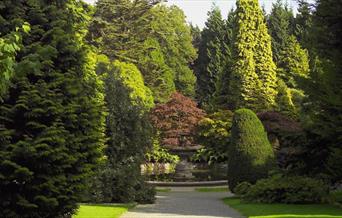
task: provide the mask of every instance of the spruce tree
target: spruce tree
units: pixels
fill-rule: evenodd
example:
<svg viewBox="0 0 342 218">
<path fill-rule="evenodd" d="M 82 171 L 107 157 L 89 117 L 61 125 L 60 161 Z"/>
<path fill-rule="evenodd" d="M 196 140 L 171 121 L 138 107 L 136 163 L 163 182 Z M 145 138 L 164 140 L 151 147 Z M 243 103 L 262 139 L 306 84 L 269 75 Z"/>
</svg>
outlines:
<svg viewBox="0 0 342 218">
<path fill-rule="evenodd" d="M 231 141 L 228 152 L 228 182 L 230 190 L 233 190 L 239 183 L 244 182 L 254 183 L 259 179 L 267 177 L 269 171 L 275 167 L 275 158 L 272 146 L 268 140 L 266 131 L 264 129 L 263 125 L 254 112 L 248 109 L 240 109 L 234 112 L 231 134 Z"/>
<path fill-rule="evenodd" d="M 101 149 L 104 143 L 104 119 L 103 96 L 100 92 L 101 85 L 96 76 L 92 62 L 82 41 L 76 34 L 79 30 L 75 22 L 80 14 L 74 14 L 74 9 L 79 9 L 74 1 L 33 1 L 2 1 L 0 9 L 0 29 L 1 35 L 5 35 L 26 21 L 32 26 L 30 34 L 23 35 L 22 46 L 16 57 L 14 85 L 9 87 L 8 94 L 0 106 L 0 217 L 64 217 L 69 216 L 77 209 L 78 196 L 85 186 L 84 182 L 101 155 Z"/>
<path fill-rule="evenodd" d="M 272 58 L 271 43 L 271 39 L 268 33 L 265 21 L 257 0 L 239 0 L 237 2 L 235 35 L 234 58 L 234 65 L 230 81 L 230 89 L 231 97 L 229 100 L 230 107 L 235 108 L 247 107 L 258 111 L 269 110 L 274 108 L 276 104 L 275 100 L 277 92 L 276 89 L 276 67 Z"/>
<path fill-rule="evenodd" d="M 272 47 L 273 57 L 275 62 L 279 67 L 280 57 L 282 52 L 287 45 L 288 43 L 289 38 L 293 33 L 293 29 L 291 23 L 293 23 L 294 18 L 292 10 L 288 9 L 287 5 L 283 4 L 282 0 L 277 0 L 277 2 L 272 5 L 272 10 L 270 15 L 269 16 L 267 21 L 269 33 L 271 35 L 272 39 Z"/>
<path fill-rule="evenodd" d="M 218 77 L 218 80 L 217 80 L 215 85 L 216 89 L 214 94 L 213 103 L 214 109 L 225 109 L 229 108 L 229 104 L 228 104 L 230 96 L 229 89 L 230 76 L 234 62 L 233 61 L 232 53 L 234 41 L 234 34 L 235 16 L 235 12 L 232 8 L 228 13 L 228 17 L 225 23 L 225 34 L 224 41 L 226 54 L 226 58 L 225 56 L 226 63 L 225 68 Z"/>
<path fill-rule="evenodd" d="M 199 49 L 199 56 L 196 62 L 197 88 L 197 98 L 201 106 L 208 109 L 212 108 L 214 94 L 217 89 L 217 85 L 220 77 L 226 69 L 227 61 L 228 45 L 225 36 L 226 33 L 225 22 L 222 18 L 220 9 L 215 5 L 212 10 L 208 14 L 208 19 L 202 32 L 201 36 L 202 40 Z"/>
</svg>

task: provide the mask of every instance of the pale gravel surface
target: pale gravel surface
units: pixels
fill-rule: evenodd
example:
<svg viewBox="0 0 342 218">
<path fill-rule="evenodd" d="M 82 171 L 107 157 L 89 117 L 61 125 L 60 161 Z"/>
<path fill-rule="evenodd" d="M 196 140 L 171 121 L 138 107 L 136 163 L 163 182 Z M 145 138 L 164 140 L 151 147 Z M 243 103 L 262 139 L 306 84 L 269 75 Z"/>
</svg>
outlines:
<svg viewBox="0 0 342 218">
<path fill-rule="evenodd" d="M 164 218 L 162 217 L 171 218 L 242 218 L 243 216 L 239 215 L 236 211 L 232 209 L 223 203 L 222 199 L 226 197 L 231 196 L 231 194 L 227 192 L 197 192 L 191 187 L 177 188 L 172 188 L 171 192 L 161 193 L 160 191 L 157 195 L 157 200 L 155 204 L 149 205 L 139 205 L 122 216 L 120 218 Z"/>
</svg>

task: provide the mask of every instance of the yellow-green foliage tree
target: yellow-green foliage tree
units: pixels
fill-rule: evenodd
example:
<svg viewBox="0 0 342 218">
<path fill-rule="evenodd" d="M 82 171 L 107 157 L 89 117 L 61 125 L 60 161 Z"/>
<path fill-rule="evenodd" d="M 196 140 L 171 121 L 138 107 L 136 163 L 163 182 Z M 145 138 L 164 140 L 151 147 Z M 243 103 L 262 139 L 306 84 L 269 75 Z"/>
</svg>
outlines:
<svg viewBox="0 0 342 218">
<path fill-rule="evenodd" d="M 230 87 L 230 91 L 231 95 L 230 102 L 231 107 L 236 108 L 246 107 L 258 111 L 270 110 L 276 107 L 276 97 L 277 93 L 276 88 L 277 84 L 276 67 L 272 58 L 271 41 L 262 11 L 257 0 L 239 0 L 237 2 L 235 34 L 234 58 L 235 63 L 231 74 Z"/>
</svg>

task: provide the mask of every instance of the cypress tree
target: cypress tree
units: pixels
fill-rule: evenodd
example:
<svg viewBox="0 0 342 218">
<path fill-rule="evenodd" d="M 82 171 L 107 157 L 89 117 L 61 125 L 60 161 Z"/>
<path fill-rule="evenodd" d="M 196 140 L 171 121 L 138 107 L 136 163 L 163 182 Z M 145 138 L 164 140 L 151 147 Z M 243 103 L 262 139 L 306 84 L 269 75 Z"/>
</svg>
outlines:
<svg viewBox="0 0 342 218">
<path fill-rule="evenodd" d="M 228 47 L 225 36 L 226 33 L 225 22 L 222 18 L 220 9 L 215 5 L 212 10 L 208 14 L 208 19 L 202 32 L 201 36 L 202 40 L 199 49 L 199 56 L 196 62 L 197 86 L 197 98 L 200 104 L 208 109 L 212 107 L 214 94 L 218 87 L 216 87 L 220 77 L 226 69 Z"/>
<path fill-rule="evenodd" d="M 277 94 L 276 87 L 276 67 L 272 58 L 271 43 L 271 39 L 268 33 L 265 21 L 257 0 L 237 0 L 235 40 L 234 53 L 234 59 L 235 63 L 231 74 L 230 85 L 230 89 L 231 97 L 229 103 L 233 108 L 247 107 L 259 111 L 273 109 L 276 104 L 275 99 Z"/>
<path fill-rule="evenodd" d="M 16 56 L 15 77 L 6 97 L 0 107 L 0 217 L 61 217 L 70 216 L 77 207 L 78 197 L 85 186 L 84 182 L 101 155 L 101 148 L 104 143 L 104 132 L 103 95 L 99 92 L 101 85 L 96 76 L 93 65 L 81 40 L 76 34 L 79 30 L 75 22 L 78 18 L 73 9 L 78 9 L 74 1 L 33 1 L 2 1 L 0 9 L 0 27 L 1 35 L 6 35 L 16 27 L 22 25 L 26 20 L 31 26 L 31 34 L 23 35 L 22 48 Z"/>
<path fill-rule="evenodd" d="M 239 183 L 244 182 L 254 183 L 259 179 L 266 177 L 268 173 L 275 165 L 275 158 L 272 146 L 268 140 L 266 131 L 264 129 L 263 125 L 254 112 L 248 109 L 238 109 L 234 114 L 231 135 L 231 141 L 228 152 L 228 182 L 230 190 L 233 190 Z"/>
</svg>

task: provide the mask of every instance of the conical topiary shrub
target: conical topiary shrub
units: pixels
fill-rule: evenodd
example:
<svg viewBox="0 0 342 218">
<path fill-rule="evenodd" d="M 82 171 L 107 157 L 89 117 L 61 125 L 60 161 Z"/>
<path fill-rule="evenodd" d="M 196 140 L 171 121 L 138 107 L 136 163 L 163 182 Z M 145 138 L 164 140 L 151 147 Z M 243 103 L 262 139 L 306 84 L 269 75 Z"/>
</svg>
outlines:
<svg viewBox="0 0 342 218">
<path fill-rule="evenodd" d="M 258 179 L 266 177 L 270 169 L 272 169 L 275 165 L 275 158 L 273 150 L 263 126 L 261 122 L 253 111 L 246 109 L 240 109 L 235 112 L 233 119 L 231 138 L 231 145 L 229 146 L 228 161 L 228 183 L 231 190 L 233 191 L 237 184 L 244 182 L 255 183 Z"/>
</svg>

